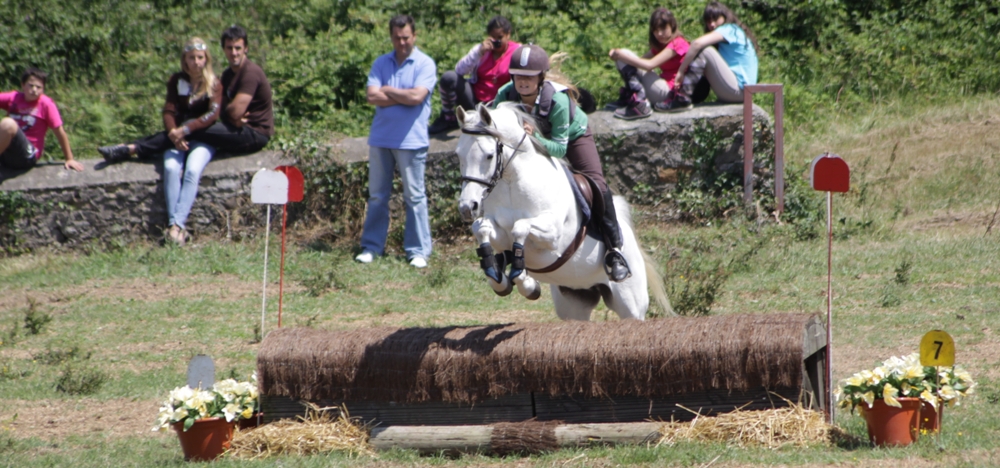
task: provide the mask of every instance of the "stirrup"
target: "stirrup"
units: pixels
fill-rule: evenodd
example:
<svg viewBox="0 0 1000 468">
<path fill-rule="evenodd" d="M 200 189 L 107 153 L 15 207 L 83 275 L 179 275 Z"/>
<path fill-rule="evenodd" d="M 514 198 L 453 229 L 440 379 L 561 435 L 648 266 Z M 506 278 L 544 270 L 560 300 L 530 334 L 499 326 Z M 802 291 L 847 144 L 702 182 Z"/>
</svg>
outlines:
<svg viewBox="0 0 1000 468">
<path fill-rule="evenodd" d="M 620 251 L 616 249 L 612 249 L 607 252 L 605 256 L 604 268 L 607 275 L 613 282 L 620 282 L 631 277 L 631 272 L 626 260 Z M 624 272 L 620 271 L 624 268 Z M 616 268 L 617 266 L 621 268 Z"/>
</svg>

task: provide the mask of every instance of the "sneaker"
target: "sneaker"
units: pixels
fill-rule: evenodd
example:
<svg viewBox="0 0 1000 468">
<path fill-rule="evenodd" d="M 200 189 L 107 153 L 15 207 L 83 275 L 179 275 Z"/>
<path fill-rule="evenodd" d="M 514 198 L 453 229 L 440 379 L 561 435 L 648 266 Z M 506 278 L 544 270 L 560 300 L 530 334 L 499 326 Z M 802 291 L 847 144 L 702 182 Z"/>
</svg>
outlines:
<svg viewBox="0 0 1000 468">
<path fill-rule="evenodd" d="M 130 156 L 128 148 L 126 145 L 119 144 L 117 145 L 103 146 L 98 148 L 98 151 L 102 156 L 106 162 L 110 164 L 124 161 L 129 159 Z"/>
<path fill-rule="evenodd" d="M 428 264 L 425 258 L 417 256 L 412 258 L 409 263 L 413 267 L 419 269 L 427 268 Z"/>
<path fill-rule="evenodd" d="M 373 262 L 375 255 L 371 252 L 366 250 L 361 253 L 355 257 L 355 261 L 364 264 L 368 264 Z"/>
<path fill-rule="evenodd" d="M 619 92 L 619 96 L 617 100 L 613 102 L 606 104 L 605 109 L 611 111 L 628 106 L 627 105 L 631 102 L 633 94 L 629 88 L 625 87 L 620 87 Z"/>
<path fill-rule="evenodd" d="M 666 112 L 669 108 L 675 96 L 675 92 L 672 90 L 668 91 L 666 98 L 663 101 L 654 103 L 652 106 L 654 111 L 659 112 Z"/>
<path fill-rule="evenodd" d="M 614 113 L 614 117 L 617 118 L 627 120 L 633 120 L 645 118 L 650 116 L 652 112 L 647 101 L 643 100 L 628 105 L 622 108 L 617 109 Z"/>
<path fill-rule="evenodd" d="M 459 128 L 457 118 L 453 112 L 446 113 L 442 112 L 439 116 L 428 129 L 428 134 L 436 134 L 448 132 L 448 131 Z"/>
<path fill-rule="evenodd" d="M 682 112 L 693 108 L 693 104 L 690 98 L 683 94 L 675 94 L 669 102 L 665 101 L 664 102 L 661 109 L 659 103 L 657 109 L 658 111 L 671 113 Z"/>
</svg>

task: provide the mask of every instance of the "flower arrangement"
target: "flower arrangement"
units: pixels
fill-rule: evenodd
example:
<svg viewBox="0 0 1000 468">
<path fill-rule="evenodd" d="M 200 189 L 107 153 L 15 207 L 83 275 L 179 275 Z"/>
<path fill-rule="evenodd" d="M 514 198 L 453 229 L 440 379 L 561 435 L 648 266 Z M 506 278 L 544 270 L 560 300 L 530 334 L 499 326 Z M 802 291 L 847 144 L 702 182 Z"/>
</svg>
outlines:
<svg viewBox="0 0 1000 468">
<path fill-rule="evenodd" d="M 187 386 L 175 388 L 161 407 L 153 431 L 166 430 L 174 424 L 182 422 L 185 433 L 198 419 L 217 417 L 224 418 L 228 422 L 251 418 L 259 409 L 258 391 L 255 373 L 250 381 L 237 382 L 233 379 L 228 379 L 215 383 L 211 390 L 193 389 Z"/>
<path fill-rule="evenodd" d="M 962 398 L 973 394 L 976 384 L 969 373 L 958 366 L 940 368 L 938 375 L 939 379 L 935 378 L 936 367 L 920 366 L 918 352 L 907 356 L 889 358 L 875 369 L 861 371 L 846 379 L 842 380 L 834 392 L 841 408 L 850 408 L 852 412 L 863 402 L 870 408 L 876 398 L 883 399 L 887 406 L 902 407 L 896 398 L 909 397 L 918 397 L 937 409 L 939 404 L 959 405 Z"/>
</svg>

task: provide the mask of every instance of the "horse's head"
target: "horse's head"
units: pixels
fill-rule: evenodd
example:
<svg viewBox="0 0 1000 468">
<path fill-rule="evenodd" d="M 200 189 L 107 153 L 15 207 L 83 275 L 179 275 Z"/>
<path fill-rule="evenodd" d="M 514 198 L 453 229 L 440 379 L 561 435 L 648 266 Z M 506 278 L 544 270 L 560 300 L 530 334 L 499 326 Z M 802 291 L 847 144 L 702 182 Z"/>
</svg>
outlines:
<svg viewBox="0 0 1000 468">
<path fill-rule="evenodd" d="M 471 222 L 482 214 L 482 199 L 499 181 L 501 170 L 511 152 L 510 147 L 516 147 L 527 142 L 522 139 L 524 132 L 515 114 L 504 108 L 491 111 L 481 104 L 473 112 L 466 112 L 459 106 L 456 113 L 462 132 L 456 150 L 459 160 L 463 185 L 459 201 L 459 211 L 464 221 Z M 506 145 L 507 151 L 502 150 Z"/>
</svg>

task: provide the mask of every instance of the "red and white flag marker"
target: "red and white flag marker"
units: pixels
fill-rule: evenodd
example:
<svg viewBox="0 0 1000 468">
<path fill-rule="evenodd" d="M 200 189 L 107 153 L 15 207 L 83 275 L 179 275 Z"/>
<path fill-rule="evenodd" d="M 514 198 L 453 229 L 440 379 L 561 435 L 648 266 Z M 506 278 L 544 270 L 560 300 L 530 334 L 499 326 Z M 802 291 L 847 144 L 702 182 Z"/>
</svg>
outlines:
<svg viewBox="0 0 1000 468">
<path fill-rule="evenodd" d="M 850 183 L 850 171 L 848 165 L 840 156 L 830 153 L 824 153 L 813 160 L 810 167 L 810 177 L 811 185 L 814 190 L 827 192 L 827 206 L 828 272 L 827 297 L 827 344 L 826 367 L 827 396 L 828 420 L 832 425 L 834 420 L 833 381 L 832 374 L 833 362 L 832 343 L 832 204 L 832 192 L 838 192 L 843 193 L 848 192 Z"/>
<path fill-rule="evenodd" d="M 254 204 L 267 204 L 267 217 L 265 237 L 264 271 L 263 280 L 261 326 L 261 337 L 264 336 L 266 304 L 267 266 L 271 209 L 271 205 L 282 205 L 281 257 L 279 279 L 279 294 L 278 327 L 281 327 L 283 284 L 287 214 L 287 203 L 302 201 L 304 193 L 304 180 L 300 171 L 295 166 L 279 166 L 274 170 L 262 169 L 255 174 L 251 183 L 251 200 Z"/>
</svg>

